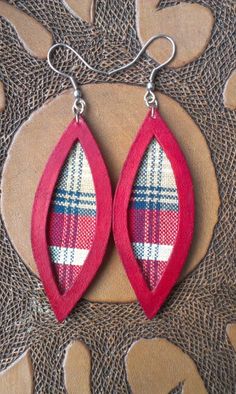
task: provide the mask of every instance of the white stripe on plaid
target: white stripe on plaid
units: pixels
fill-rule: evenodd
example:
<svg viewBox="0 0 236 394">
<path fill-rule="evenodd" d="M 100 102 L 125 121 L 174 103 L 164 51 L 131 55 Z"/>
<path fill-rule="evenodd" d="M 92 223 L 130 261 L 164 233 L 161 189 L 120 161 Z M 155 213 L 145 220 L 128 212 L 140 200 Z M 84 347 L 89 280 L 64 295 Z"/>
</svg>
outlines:
<svg viewBox="0 0 236 394">
<path fill-rule="evenodd" d="M 140 260 L 164 261 L 168 261 L 170 255 L 172 250 L 172 245 L 162 245 L 147 243 L 134 243 L 136 242 L 132 243 L 136 258 Z"/>
<path fill-rule="evenodd" d="M 50 246 L 50 252 L 54 263 L 57 264 L 69 265 L 78 266 L 82 266 L 89 252 L 89 250 L 73 248 L 64 247 Z"/>
</svg>

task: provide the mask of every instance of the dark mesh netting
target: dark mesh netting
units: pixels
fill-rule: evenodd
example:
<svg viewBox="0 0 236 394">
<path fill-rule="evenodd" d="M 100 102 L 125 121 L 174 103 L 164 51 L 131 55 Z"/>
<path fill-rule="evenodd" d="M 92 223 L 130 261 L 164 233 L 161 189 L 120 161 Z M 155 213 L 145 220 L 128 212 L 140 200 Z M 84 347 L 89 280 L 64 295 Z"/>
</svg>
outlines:
<svg viewBox="0 0 236 394">
<path fill-rule="evenodd" d="M 94 303 L 86 301 L 81 301 L 63 324 L 57 323 L 46 298 L 40 282 L 25 266 L 13 248 L 3 225 L 1 226 L 0 305 L 0 365 L 3 370 L 20 356 L 26 349 L 30 349 L 33 366 L 35 393 L 64 393 L 63 361 L 66 347 L 71 340 L 80 339 L 90 348 L 92 359 L 91 385 L 93 393 L 128 393 L 129 389 L 125 369 L 124 359 L 131 344 L 137 339 L 144 338 L 164 337 L 178 346 L 191 357 L 196 364 L 209 393 L 234 393 L 236 389 L 236 369 L 234 352 L 226 334 L 226 324 L 236 320 L 236 271 L 233 253 L 234 249 L 235 215 L 233 211 L 235 192 L 233 181 L 235 173 L 235 112 L 225 109 L 223 103 L 223 88 L 232 70 L 236 67 L 235 40 L 234 0 L 198 0 L 193 2 L 208 6 L 215 16 L 216 20 L 208 47 L 199 59 L 180 69 L 165 69 L 160 72 L 157 83 L 158 89 L 178 101 L 188 112 L 200 128 L 208 143 L 216 170 L 221 199 L 219 218 L 208 253 L 197 269 L 178 285 L 161 311 L 152 321 L 148 321 L 137 303 L 123 304 Z M 135 0 L 96 0 L 94 25 L 83 22 L 68 12 L 60 0 L 13 0 L 9 2 L 33 16 L 53 33 L 54 42 L 67 42 L 80 52 L 89 63 L 102 68 L 130 61 L 140 48 L 135 26 Z M 5 91 L 7 106 L 1 117 L 1 167 L 14 134 L 23 122 L 50 97 L 69 87 L 69 83 L 50 70 L 46 61 L 34 58 L 25 50 L 13 28 L 5 19 L 1 17 L 1 77 Z M 145 56 L 135 67 L 113 78 L 97 75 L 81 66 L 76 69 L 80 84 L 102 81 L 116 81 L 139 85 L 145 83 L 155 61 Z M 159 8 L 177 4 L 177 0 L 160 1 Z M 69 55 L 62 67 L 72 66 L 73 57 Z M 181 386 L 173 392 L 181 392 Z"/>
</svg>

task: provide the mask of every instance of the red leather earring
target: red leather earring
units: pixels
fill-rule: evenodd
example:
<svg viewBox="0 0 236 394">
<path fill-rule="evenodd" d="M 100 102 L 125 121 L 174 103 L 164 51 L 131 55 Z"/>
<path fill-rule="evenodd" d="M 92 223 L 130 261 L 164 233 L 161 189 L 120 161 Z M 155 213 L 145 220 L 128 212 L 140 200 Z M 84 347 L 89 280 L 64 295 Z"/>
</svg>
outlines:
<svg viewBox="0 0 236 394">
<path fill-rule="evenodd" d="M 157 100 L 154 94 L 154 79 L 158 70 L 171 61 L 175 54 L 175 43 L 169 36 L 159 35 L 151 38 L 133 61 L 122 68 L 123 70 L 133 64 L 152 41 L 158 38 L 166 38 L 172 45 L 172 53 L 169 59 L 152 71 L 145 96 L 145 102 L 150 109 L 131 147 L 121 173 L 114 198 L 113 213 L 113 230 L 115 242 L 129 279 L 139 301 L 148 318 L 153 318 L 160 308 L 175 284 L 187 257 L 192 238 L 194 225 L 194 199 L 192 179 L 186 160 L 175 138 L 157 110 Z"/>
<path fill-rule="evenodd" d="M 75 101 L 73 107 L 75 118 L 66 129 L 48 160 L 37 189 L 33 205 L 31 235 L 33 253 L 44 288 L 58 321 L 64 320 L 76 303 L 81 297 L 94 277 L 103 259 L 110 233 L 112 210 L 112 199 L 110 181 L 104 162 L 98 147 L 82 115 L 85 104 L 74 78 L 56 69 L 51 64 L 50 57 L 53 50 L 60 46 L 70 49 L 91 69 L 92 69 L 72 48 L 64 44 L 55 44 L 48 53 L 48 62 L 52 69 L 58 73 L 70 79 L 74 88 Z"/>
</svg>

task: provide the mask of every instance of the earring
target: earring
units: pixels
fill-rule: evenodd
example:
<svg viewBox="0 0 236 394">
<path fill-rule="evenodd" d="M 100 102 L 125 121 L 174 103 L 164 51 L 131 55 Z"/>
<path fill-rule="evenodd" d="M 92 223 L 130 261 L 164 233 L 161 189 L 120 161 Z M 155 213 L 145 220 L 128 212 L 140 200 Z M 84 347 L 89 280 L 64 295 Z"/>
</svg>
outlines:
<svg viewBox="0 0 236 394">
<path fill-rule="evenodd" d="M 71 50 L 87 67 L 94 70 L 82 57 L 66 44 L 56 44 L 48 51 L 48 62 L 51 68 L 59 74 L 70 79 L 74 90 L 75 100 L 73 106 L 73 110 L 75 117 L 64 132 L 48 160 L 37 189 L 33 205 L 31 235 L 33 253 L 44 288 L 58 321 L 64 320 L 76 303 L 81 297 L 94 277 L 103 259 L 110 233 L 112 210 L 112 199 L 110 181 L 101 153 L 82 115 L 85 108 L 85 102 L 82 98 L 77 82 L 73 77 L 58 70 L 51 63 L 52 52 L 59 47 L 64 47 Z"/>
<path fill-rule="evenodd" d="M 149 111 L 131 147 L 123 167 L 116 190 L 113 206 L 113 232 L 116 245 L 131 284 L 142 307 L 148 318 L 153 318 L 160 308 L 175 284 L 187 257 L 193 234 L 194 222 L 194 199 L 192 179 L 184 156 L 175 138 L 157 110 L 158 103 L 154 93 L 154 82 L 157 71 L 170 62 L 174 57 L 176 48 L 174 42 L 169 36 L 159 35 L 151 38 L 145 45 L 133 61 L 120 69 L 124 70 L 134 64 L 145 50 L 155 39 L 164 38 L 172 44 L 172 53 L 169 59 L 154 69 L 151 74 L 144 99 Z"/>
</svg>

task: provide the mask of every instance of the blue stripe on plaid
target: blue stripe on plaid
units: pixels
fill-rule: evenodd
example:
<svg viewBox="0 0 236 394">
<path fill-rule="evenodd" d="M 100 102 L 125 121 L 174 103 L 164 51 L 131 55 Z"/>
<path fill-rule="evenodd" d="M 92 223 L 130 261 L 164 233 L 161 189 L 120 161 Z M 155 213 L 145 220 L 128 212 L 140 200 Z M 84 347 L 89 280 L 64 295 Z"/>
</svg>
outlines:
<svg viewBox="0 0 236 394">
<path fill-rule="evenodd" d="M 96 198 L 95 191 L 91 193 L 91 188 L 92 181 L 90 169 L 88 167 L 88 163 L 85 155 L 79 143 L 76 143 L 73 147 L 63 167 L 63 169 L 59 177 L 54 193 L 52 203 L 52 208 L 55 213 L 68 214 L 87 216 L 96 216 Z M 92 188 L 94 191 L 94 186 Z"/>
<path fill-rule="evenodd" d="M 139 210 L 158 210 L 156 211 L 164 210 L 176 212 L 179 210 L 178 203 L 176 204 L 156 202 L 148 201 L 149 202 L 143 201 L 135 201 L 130 204 L 130 208 L 133 208 Z"/>
<path fill-rule="evenodd" d="M 94 205 L 94 201 L 92 200 L 93 201 L 86 200 L 87 196 L 85 194 L 84 199 L 82 194 L 80 197 L 81 198 L 74 198 L 71 196 L 66 195 L 63 197 L 59 197 L 59 196 L 52 202 L 55 204 L 59 205 L 63 205 L 63 203 L 67 202 L 69 204 L 77 204 L 82 203 L 88 205 Z"/>
<path fill-rule="evenodd" d="M 155 140 L 152 141 L 142 160 L 142 164 L 139 169 L 132 192 L 130 202 L 130 208 L 134 209 L 163 210 L 178 211 L 179 207 L 178 202 L 178 197 L 177 188 L 172 186 L 174 184 L 168 185 L 169 180 L 173 175 L 173 173 L 169 175 L 170 168 L 168 168 L 169 162 L 165 155 L 163 150 Z"/>
<path fill-rule="evenodd" d="M 135 185 L 131 196 L 130 207 L 134 209 L 167 210 L 178 211 L 178 198 L 176 194 L 176 189 L 172 188 L 152 187 L 142 187 L 141 191 L 139 186 L 139 189 L 137 190 Z"/>
<path fill-rule="evenodd" d="M 75 198 L 82 196 L 82 195 L 86 197 L 94 197 L 95 194 L 93 193 L 83 193 L 79 191 L 64 190 L 64 189 L 57 188 L 56 191 L 56 192 L 59 196 L 60 194 L 69 195 Z"/>
<path fill-rule="evenodd" d="M 95 217 L 96 215 L 96 210 L 92 209 L 86 209 L 77 207 L 73 207 L 69 206 L 65 208 L 66 207 L 58 206 L 59 205 L 55 206 L 54 207 L 53 211 L 56 213 L 72 215 L 87 216 L 91 217 Z"/>
<path fill-rule="evenodd" d="M 63 213 L 65 212 L 66 213 L 68 208 L 72 207 L 76 208 L 79 207 L 80 204 L 85 206 L 87 210 L 96 215 L 96 209 L 94 209 L 94 201 L 91 201 L 84 199 L 82 195 L 80 196 L 82 197 L 73 199 L 73 198 L 66 196 L 64 198 L 62 197 L 57 197 L 53 202 L 54 207 L 54 211 L 57 211 L 55 210 L 60 209 Z"/>
<path fill-rule="evenodd" d="M 170 187 L 161 187 L 157 185 L 147 185 L 149 186 L 145 185 L 135 184 L 134 186 L 134 190 L 138 191 L 139 190 L 147 190 L 154 191 L 158 192 L 156 191 L 160 191 L 175 192 L 176 190 L 176 188 Z"/>
<path fill-rule="evenodd" d="M 145 193 L 145 191 L 139 192 L 141 191 L 136 192 L 136 191 L 131 195 L 134 197 L 139 198 L 158 199 L 164 198 L 162 199 L 173 199 L 177 201 L 178 201 L 178 198 L 177 198 L 175 193 L 171 192 L 163 192 L 159 191 L 155 192 L 156 191 L 150 191 L 147 189 Z"/>
</svg>

